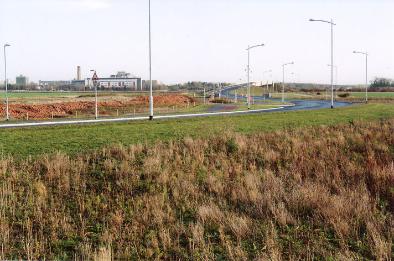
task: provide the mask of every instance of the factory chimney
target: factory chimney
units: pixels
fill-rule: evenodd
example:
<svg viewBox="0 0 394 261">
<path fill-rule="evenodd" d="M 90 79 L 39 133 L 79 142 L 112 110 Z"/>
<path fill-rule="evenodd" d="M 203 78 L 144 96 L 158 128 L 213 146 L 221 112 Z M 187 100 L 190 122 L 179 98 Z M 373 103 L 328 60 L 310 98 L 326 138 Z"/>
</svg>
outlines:
<svg viewBox="0 0 394 261">
<path fill-rule="evenodd" d="M 81 67 L 79 66 L 77 66 L 77 80 L 80 81 L 81 79 Z"/>
</svg>

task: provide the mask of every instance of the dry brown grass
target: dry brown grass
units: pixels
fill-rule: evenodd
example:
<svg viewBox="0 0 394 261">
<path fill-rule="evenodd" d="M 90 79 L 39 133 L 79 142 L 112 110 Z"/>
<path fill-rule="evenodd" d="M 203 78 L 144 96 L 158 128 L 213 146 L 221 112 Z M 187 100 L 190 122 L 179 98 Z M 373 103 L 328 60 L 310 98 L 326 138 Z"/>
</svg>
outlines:
<svg viewBox="0 0 394 261">
<path fill-rule="evenodd" d="M 186 139 L 182 141 L 162 143 L 154 146 L 137 145 L 129 147 L 113 146 L 92 154 L 71 158 L 62 154 L 47 156 L 37 160 L 17 161 L 11 158 L 0 159 L 0 259 L 94 259 L 98 260 L 119 259 L 167 259 L 178 260 L 189 259 L 206 260 L 219 259 L 242 260 L 248 259 L 265 260 L 307 260 L 332 258 L 337 260 L 352 259 L 367 259 L 388 260 L 393 258 L 394 208 L 394 120 L 371 123 L 354 123 L 344 126 L 311 128 L 248 136 L 232 134 L 201 140 Z"/>
</svg>

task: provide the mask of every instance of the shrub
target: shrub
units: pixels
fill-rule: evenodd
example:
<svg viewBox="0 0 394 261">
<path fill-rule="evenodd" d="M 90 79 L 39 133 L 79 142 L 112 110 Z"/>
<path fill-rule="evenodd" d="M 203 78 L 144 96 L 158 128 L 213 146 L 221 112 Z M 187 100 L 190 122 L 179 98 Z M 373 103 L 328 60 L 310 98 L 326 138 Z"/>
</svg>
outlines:
<svg viewBox="0 0 394 261">
<path fill-rule="evenodd" d="M 233 103 L 230 99 L 224 98 L 216 98 L 210 101 L 212 103 L 227 104 Z"/>
<path fill-rule="evenodd" d="M 341 93 L 343 94 L 338 94 L 338 96 L 342 98 L 346 98 L 350 96 L 350 94 L 348 93 Z"/>
<path fill-rule="evenodd" d="M 237 152 L 238 152 L 238 145 L 235 140 L 236 139 L 233 138 L 229 139 L 226 143 L 226 150 L 228 154 L 233 154 Z"/>
</svg>

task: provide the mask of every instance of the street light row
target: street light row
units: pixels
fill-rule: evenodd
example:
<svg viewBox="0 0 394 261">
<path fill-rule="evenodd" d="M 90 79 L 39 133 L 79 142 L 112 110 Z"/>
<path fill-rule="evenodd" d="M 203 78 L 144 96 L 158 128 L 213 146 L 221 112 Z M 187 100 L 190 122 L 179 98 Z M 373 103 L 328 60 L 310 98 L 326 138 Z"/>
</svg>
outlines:
<svg viewBox="0 0 394 261">
<path fill-rule="evenodd" d="M 332 91 L 331 102 L 331 108 L 335 107 L 334 106 L 334 69 L 337 70 L 337 68 L 338 67 L 334 65 L 334 47 L 333 49 L 334 41 L 334 26 L 336 26 L 332 18 L 330 21 L 324 20 L 311 19 L 308 21 L 315 22 L 321 22 L 330 24 L 331 32 L 331 64 L 329 65 L 331 69 L 331 87 Z M 366 59 L 366 80 L 365 84 L 366 92 L 366 102 L 368 102 L 368 53 L 366 52 L 353 51 L 353 53 L 357 54 L 361 54 L 365 55 Z M 336 70 L 336 75 L 339 73 Z"/>
<path fill-rule="evenodd" d="M 250 83 L 250 50 L 258 47 L 262 47 L 265 45 L 263 44 L 258 44 L 260 45 L 248 46 L 247 50 L 248 58 L 247 74 L 247 78 L 248 84 L 247 82 L 248 92 L 248 96 L 247 101 L 248 109 L 250 109 L 251 104 L 251 100 Z"/>
<path fill-rule="evenodd" d="M 368 101 L 368 56 L 369 54 L 367 52 L 353 51 L 354 54 L 360 54 L 365 55 L 366 63 L 365 62 L 366 70 L 365 80 L 366 88 L 366 104 Z"/>
<path fill-rule="evenodd" d="M 248 109 L 250 109 L 251 101 L 250 79 L 250 50 L 254 48 L 260 47 L 264 47 L 266 45 L 264 44 L 260 44 L 258 45 L 250 46 L 246 49 L 248 53 L 248 57 L 247 76 L 247 84 L 248 94 L 247 101 Z M 284 102 L 284 91 L 285 73 L 285 66 L 294 64 L 294 62 L 289 62 L 291 63 L 286 63 L 282 65 L 283 76 L 282 87 L 282 102 Z M 272 70 L 266 70 L 268 71 L 264 71 L 263 74 L 266 73 L 272 72 Z"/>
<path fill-rule="evenodd" d="M 331 36 L 331 64 L 329 65 L 331 69 L 331 108 L 334 108 L 334 67 L 336 71 L 336 75 L 338 74 L 337 70 L 337 66 L 334 65 L 334 26 L 336 26 L 332 18 L 330 21 L 326 20 L 316 19 L 309 19 L 310 22 L 320 22 L 330 24 Z M 366 52 L 355 51 L 352 53 L 365 55 L 366 63 L 366 74 L 365 78 L 366 98 L 366 102 L 368 102 L 368 53 Z M 249 77 L 250 67 L 250 49 L 257 47 L 264 46 L 264 44 L 260 44 L 262 45 L 257 45 L 247 48 L 248 54 L 248 107 L 250 110 L 250 99 L 251 101 L 250 92 L 250 81 Z M 285 66 L 294 64 L 294 62 L 289 62 L 291 63 L 286 63 L 282 65 L 283 78 L 282 85 L 282 102 L 284 102 L 284 94 L 285 72 Z"/>
<path fill-rule="evenodd" d="M 153 108 L 153 97 L 152 74 L 152 44 L 151 21 L 151 0 L 148 0 L 149 6 L 149 78 L 150 82 L 149 103 L 149 119 L 153 120 L 154 113 Z M 334 42 L 333 36 L 334 37 L 333 29 L 336 24 L 334 23 L 332 19 L 330 21 L 324 20 L 311 19 L 308 21 L 315 22 L 320 22 L 327 23 L 331 25 L 331 87 L 332 94 L 331 97 L 331 108 L 334 108 L 334 66 L 334 50 L 333 46 Z M 9 111 L 8 90 L 7 71 L 6 48 L 11 46 L 9 44 L 4 44 L 4 53 L 5 75 L 5 85 L 6 107 L 6 120 L 9 121 Z M 251 102 L 250 83 L 250 50 L 259 47 L 266 46 L 263 44 L 257 44 L 259 45 L 248 46 L 247 50 L 248 56 L 247 79 L 248 77 L 248 109 L 250 109 Z M 368 52 L 363 52 L 355 51 L 352 53 L 365 55 L 366 59 L 366 103 L 368 100 Z M 285 71 L 285 66 L 290 65 L 295 63 L 293 62 L 282 64 L 283 77 L 282 88 L 282 102 L 284 102 L 284 93 Z M 95 117 L 98 118 L 97 99 L 97 85 L 95 84 Z M 95 72 L 96 75 L 95 70 L 90 70 Z"/>
</svg>

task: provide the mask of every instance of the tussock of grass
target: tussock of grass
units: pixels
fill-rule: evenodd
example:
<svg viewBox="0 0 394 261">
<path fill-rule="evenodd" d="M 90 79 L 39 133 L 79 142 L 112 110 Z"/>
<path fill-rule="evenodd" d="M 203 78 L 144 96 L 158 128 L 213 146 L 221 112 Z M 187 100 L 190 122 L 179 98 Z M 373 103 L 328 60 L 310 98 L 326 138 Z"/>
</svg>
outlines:
<svg viewBox="0 0 394 261">
<path fill-rule="evenodd" d="M 185 138 L 181 141 L 170 141 L 156 145 L 135 145 L 128 147 L 116 146 L 75 158 L 62 154 L 16 162 L 11 158 L 0 160 L 0 259 L 110 258 L 145 259 L 228 259 L 232 260 L 255 259 L 363 259 L 391 259 L 394 230 L 394 120 L 373 123 L 355 123 L 333 127 L 319 127 L 253 135 L 227 134 L 207 139 Z"/>
</svg>

